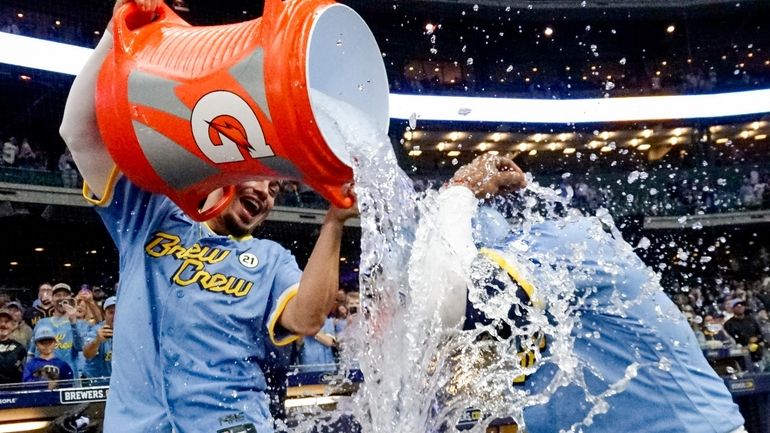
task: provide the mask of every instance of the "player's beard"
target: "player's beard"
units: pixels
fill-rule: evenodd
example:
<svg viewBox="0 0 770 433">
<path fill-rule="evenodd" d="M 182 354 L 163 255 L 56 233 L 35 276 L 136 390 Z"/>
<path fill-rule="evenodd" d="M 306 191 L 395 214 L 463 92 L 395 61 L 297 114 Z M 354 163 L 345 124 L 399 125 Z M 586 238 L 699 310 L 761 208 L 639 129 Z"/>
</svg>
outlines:
<svg viewBox="0 0 770 433">
<path fill-rule="evenodd" d="M 237 237 L 245 237 L 243 236 L 251 235 L 255 227 L 245 225 L 239 222 L 238 218 L 234 215 L 230 214 L 223 215 L 223 220 L 225 227 L 230 235 Z"/>
</svg>

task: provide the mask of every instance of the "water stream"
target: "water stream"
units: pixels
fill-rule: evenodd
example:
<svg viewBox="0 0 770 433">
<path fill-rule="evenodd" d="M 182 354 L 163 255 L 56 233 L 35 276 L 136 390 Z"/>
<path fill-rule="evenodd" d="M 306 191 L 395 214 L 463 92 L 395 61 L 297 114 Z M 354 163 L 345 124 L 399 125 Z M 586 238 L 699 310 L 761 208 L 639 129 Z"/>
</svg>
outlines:
<svg viewBox="0 0 770 433">
<path fill-rule="evenodd" d="M 585 285 L 594 272 L 620 273 L 616 262 L 601 263 L 587 272 L 575 272 L 573 264 L 583 262 L 590 252 L 582 242 L 564 246 L 573 258 L 569 261 L 554 251 L 533 248 L 546 226 L 557 230 L 577 224 L 621 260 L 637 260 L 632 247 L 622 240 L 608 213 L 600 211 L 596 217 L 587 218 L 567 208 L 566 200 L 553 190 L 533 184 L 511 197 L 489 202 L 489 215 L 498 217 L 477 218 L 476 239 L 485 238 L 535 288 L 535 295 L 522 298 L 522 288 L 481 254 L 465 276 L 472 282 L 467 295 L 471 304 L 490 319 L 467 330 L 445 326 L 436 312 L 422 307 L 449 295 L 439 284 L 423 284 L 436 275 L 421 275 L 420 269 L 410 266 L 418 225 L 435 223 L 438 191 L 415 192 L 411 181 L 398 165 L 388 137 L 369 127 L 365 117 L 325 96 L 313 94 L 314 101 L 322 101 L 327 117 L 319 121 L 334 124 L 349 146 L 354 167 L 362 230 L 360 276 L 362 311 L 357 327 L 350 331 L 341 355 L 346 369 L 358 364 L 366 380 L 354 395 L 339 400 L 335 414 L 355 417 L 365 433 L 413 433 L 451 431 L 468 407 L 481 409 L 483 416 L 471 431 L 482 432 L 492 419 L 511 418 L 521 426 L 526 426 L 526 408 L 544 404 L 564 387 L 575 386 L 584 390 L 584 416 L 558 427 L 562 431 L 577 431 L 608 410 L 606 399 L 622 391 L 642 368 L 661 368 L 660 363 L 632 362 L 621 377 L 605 377 L 601 366 L 575 355 L 575 341 L 603 339 L 599 330 L 582 330 L 581 316 L 597 309 L 623 317 L 624 312 L 655 292 L 657 277 L 650 271 L 650 283 L 633 296 L 604 293 Z M 501 220 L 499 210 L 507 217 L 502 227 L 497 223 L 495 239 L 489 239 L 489 225 Z M 310 416 L 297 430 L 318 427 L 318 420 Z M 448 244 L 439 241 L 429 248 L 448 248 Z M 434 289 L 415 290 L 415 282 L 422 280 L 421 286 Z M 466 303 L 465 299 L 449 299 L 445 301 Z"/>
</svg>

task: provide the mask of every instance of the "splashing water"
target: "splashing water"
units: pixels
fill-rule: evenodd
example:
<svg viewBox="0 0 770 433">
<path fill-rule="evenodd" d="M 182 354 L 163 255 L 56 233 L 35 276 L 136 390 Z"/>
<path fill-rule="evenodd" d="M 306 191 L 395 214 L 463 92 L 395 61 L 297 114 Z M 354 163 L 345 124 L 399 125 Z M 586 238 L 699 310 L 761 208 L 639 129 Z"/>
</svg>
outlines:
<svg viewBox="0 0 770 433">
<path fill-rule="evenodd" d="M 388 137 L 377 133 L 365 116 L 323 94 L 312 93 L 313 101 L 322 107 L 318 124 L 333 126 L 348 145 L 354 167 L 362 230 L 360 284 L 363 319 L 342 350 L 343 367 L 348 370 L 356 360 L 366 380 L 353 396 L 339 400 L 335 416 L 353 416 L 366 433 L 391 432 L 416 433 L 454 430 L 458 419 L 469 406 L 483 410 L 484 419 L 470 430 L 479 433 L 494 419 L 510 417 L 524 427 L 526 408 L 544 404 L 563 387 L 576 386 L 583 390 L 588 409 L 583 418 L 560 427 L 561 431 L 577 432 L 608 411 L 607 399 L 622 392 L 642 368 L 660 368 L 661 360 L 630 363 L 620 377 L 605 377 L 600 366 L 576 355 L 575 345 L 603 339 L 601 330 L 586 329 L 580 316 L 601 310 L 625 318 L 626 312 L 657 292 L 657 277 L 651 271 L 636 296 L 624 296 L 615 292 L 598 301 L 596 287 L 586 287 L 586 281 L 599 272 L 619 276 L 622 270 L 618 263 L 637 260 L 632 247 L 623 241 L 607 210 L 601 210 L 589 220 L 567 206 L 567 200 L 554 190 L 531 183 L 517 198 L 508 241 L 497 249 L 538 292 L 523 299 L 520 288 L 498 267 L 479 255 L 464 278 L 469 282 L 467 300 L 489 319 L 466 331 L 444 324 L 435 307 L 446 303 L 464 306 L 466 302 L 444 287 L 442 276 L 415 265 L 421 254 L 450 246 L 441 236 L 420 247 L 419 227 L 435 225 L 439 196 L 435 190 L 417 194 L 408 176 L 399 168 Z M 613 249 L 618 261 L 604 263 L 577 273 L 556 252 L 531 248 L 541 226 L 550 224 L 563 228 L 571 224 L 582 224 L 597 243 Z M 583 242 L 566 245 L 574 263 L 582 263 L 590 252 Z M 598 393 L 588 384 L 587 373 L 605 383 Z M 523 386 L 530 377 L 547 369 L 535 386 Z M 297 428 L 302 431 L 314 428 L 310 417 Z M 495 283 L 503 285 L 497 291 L 488 290 Z M 499 203 L 511 208 L 511 201 Z"/>
</svg>

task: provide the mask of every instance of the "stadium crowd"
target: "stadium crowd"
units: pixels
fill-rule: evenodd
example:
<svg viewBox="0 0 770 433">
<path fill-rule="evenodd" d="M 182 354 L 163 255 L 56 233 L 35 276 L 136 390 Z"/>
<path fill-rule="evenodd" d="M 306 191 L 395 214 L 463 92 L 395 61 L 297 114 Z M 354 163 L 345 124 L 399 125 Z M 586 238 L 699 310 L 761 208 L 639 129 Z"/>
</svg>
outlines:
<svg viewBox="0 0 770 433">
<path fill-rule="evenodd" d="M 108 383 L 111 370 L 112 348 L 111 343 L 116 297 L 100 286 L 81 285 L 76 294 L 67 283 L 52 284 L 45 282 L 38 287 L 37 296 L 31 304 L 26 306 L 5 292 L 0 292 L 0 388 L 8 384 L 31 383 L 26 387 L 51 389 L 78 385 L 83 386 Z M 353 321 L 359 309 L 359 293 L 340 290 L 323 328 L 315 337 L 298 341 L 287 349 L 286 359 L 289 366 L 299 365 L 299 371 L 332 371 L 337 368 L 339 343 L 343 337 L 345 328 Z"/>
</svg>

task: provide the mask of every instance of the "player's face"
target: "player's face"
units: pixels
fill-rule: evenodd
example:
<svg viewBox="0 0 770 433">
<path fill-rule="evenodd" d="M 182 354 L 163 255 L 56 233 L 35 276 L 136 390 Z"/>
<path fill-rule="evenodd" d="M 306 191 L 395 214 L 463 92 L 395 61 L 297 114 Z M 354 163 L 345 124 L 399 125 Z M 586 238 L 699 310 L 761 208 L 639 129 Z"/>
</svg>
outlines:
<svg viewBox="0 0 770 433">
<path fill-rule="evenodd" d="M 219 234 L 228 234 L 239 237 L 251 234 L 257 226 L 265 220 L 272 209 L 279 190 L 279 183 L 275 181 L 262 180 L 245 182 L 237 185 L 233 199 L 225 210 L 208 223 L 212 229 Z"/>
</svg>

